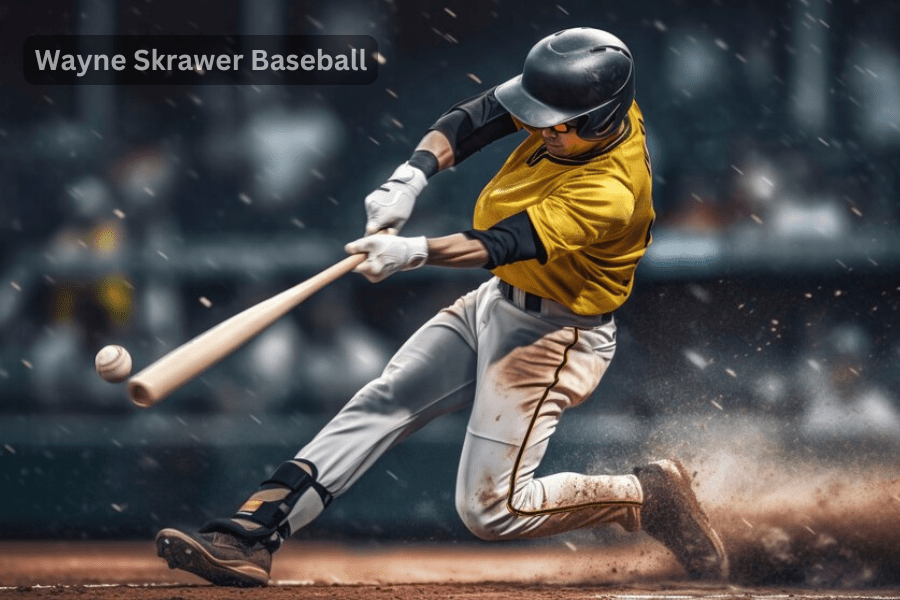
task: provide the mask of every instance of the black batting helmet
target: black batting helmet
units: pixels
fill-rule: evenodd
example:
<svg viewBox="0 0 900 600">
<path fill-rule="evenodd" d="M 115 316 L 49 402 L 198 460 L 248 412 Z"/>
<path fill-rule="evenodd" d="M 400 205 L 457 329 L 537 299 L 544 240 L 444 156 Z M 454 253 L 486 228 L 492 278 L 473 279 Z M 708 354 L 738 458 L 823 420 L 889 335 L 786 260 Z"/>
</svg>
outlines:
<svg viewBox="0 0 900 600">
<path fill-rule="evenodd" d="M 495 94 L 500 103 L 519 120 L 532 127 L 548 127 L 578 118 L 577 133 L 583 139 L 592 140 L 600 139 L 615 130 L 625 118 L 634 99 L 635 89 L 634 65 L 631 52 L 621 40 L 606 31 L 584 27 L 560 31 L 536 43 L 526 57 L 522 73 L 497 87 Z"/>
</svg>

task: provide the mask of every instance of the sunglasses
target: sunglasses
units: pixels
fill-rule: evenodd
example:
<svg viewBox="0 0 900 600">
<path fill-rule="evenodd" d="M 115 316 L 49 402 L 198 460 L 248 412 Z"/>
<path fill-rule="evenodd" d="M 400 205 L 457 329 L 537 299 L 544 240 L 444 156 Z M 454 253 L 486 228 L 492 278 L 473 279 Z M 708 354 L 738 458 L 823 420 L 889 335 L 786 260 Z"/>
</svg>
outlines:
<svg viewBox="0 0 900 600">
<path fill-rule="evenodd" d="M 577 128 L 578 124 L 578 120 L 574 120 L 559 124 L 548 127 L 548 128 L 555 132 L 560 133 L 567 133 Z"/>
</svg>

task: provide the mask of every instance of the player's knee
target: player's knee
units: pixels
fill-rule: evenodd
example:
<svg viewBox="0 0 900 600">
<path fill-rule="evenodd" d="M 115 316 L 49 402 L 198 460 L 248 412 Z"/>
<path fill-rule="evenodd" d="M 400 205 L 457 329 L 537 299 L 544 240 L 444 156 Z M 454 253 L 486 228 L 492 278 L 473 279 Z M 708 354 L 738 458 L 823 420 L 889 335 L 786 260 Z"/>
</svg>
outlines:
<svg viewBox="0 0 900 600">
<path fill-rule="evenodd" d="M 515 517 L 505 508 L 505 501 L 489 498 L 485 495 L 457 494 L 456 499 L 456 510 L 462 522 L 473 535 L 485 541 L 498 541 L 510 537 L 510 520 Z"/>
<path fill-rule="evenodd" d="M 503 539 L 502 531 L 495 527 L 493 521 L 488 518 L 486 513 L 469 510 L 458 511 L 459 515 L 463 523 L 472 534 L 481 540 L 490 541 L 497 541 Z"/>
</svg>

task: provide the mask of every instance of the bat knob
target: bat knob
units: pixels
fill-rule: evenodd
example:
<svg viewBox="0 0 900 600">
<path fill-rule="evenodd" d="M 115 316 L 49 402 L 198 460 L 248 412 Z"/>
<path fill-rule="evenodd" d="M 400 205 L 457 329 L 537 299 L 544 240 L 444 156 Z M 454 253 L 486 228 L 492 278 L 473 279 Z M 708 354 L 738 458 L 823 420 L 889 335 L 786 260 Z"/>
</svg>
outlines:
<svg viewBox="0 0 900 600">
<path fill-rule="evenodd" d="M 146 408 L 155 404 L 155 399 L 148 388 L 138 381 L 132 379 L 127 386 L 127 393 L 133 404 L 142 408 Z"/>
</svg>

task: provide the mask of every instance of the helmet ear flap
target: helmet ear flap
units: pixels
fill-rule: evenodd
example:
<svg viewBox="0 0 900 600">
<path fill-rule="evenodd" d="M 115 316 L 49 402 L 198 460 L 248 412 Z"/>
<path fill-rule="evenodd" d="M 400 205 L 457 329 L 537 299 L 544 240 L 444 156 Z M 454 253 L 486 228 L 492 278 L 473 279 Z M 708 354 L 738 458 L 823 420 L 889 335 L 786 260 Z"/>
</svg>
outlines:
<svg viewBox="0 0 900 600">
<path fill-rule="evenodd" d="M 584 133 L 589 133 L 589 129 L 590 115 L 586 114 L 577 118 L 576 123 L 576 131 L 580 137 Z"/>
<path fill-rule="evenodd" d="M 614 110 L 608 111 L 596 111 L 583 116 L 579 118 L 576 131 L 579 137 L 585 140 L 594 141 L 602 139 L 611 134 L 621 121 L 619 117 L 619 105 Z"/>
</svg>

